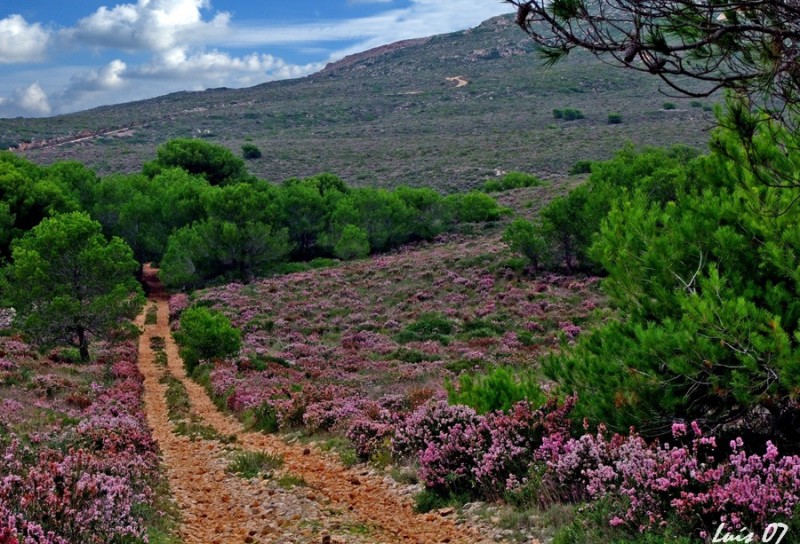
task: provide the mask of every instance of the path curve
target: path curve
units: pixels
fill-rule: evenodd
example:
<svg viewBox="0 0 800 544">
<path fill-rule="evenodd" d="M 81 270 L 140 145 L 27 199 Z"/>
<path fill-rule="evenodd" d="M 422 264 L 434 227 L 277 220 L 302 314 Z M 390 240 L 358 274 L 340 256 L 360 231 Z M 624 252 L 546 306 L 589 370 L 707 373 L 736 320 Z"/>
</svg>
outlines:
<svg viewBox="0 0 800 544">
<path fill-rule="evenodd" d="M 306 480 L 316 499 L 373 529 L 368 540 L 346 538 L 336 535 L 322 542 L 470 543 L 494 542 L 437 514 L 416 514 L 410 501 L 399 497 L 387 488 L 382 479 L 348 468 L 316 448 L 287 443 L 277 436 L 246 431 L 240 422 L 217 409 L 203 388 L 187 377 L 168 324 L 167 296 L 157 277 L 157 270 L 145 266 L 144 275 L 150 289 L 150 303 L 158 304 L 157 325 L 144 325 L 144 312 L 137 322 L 145 331 L 140 340 L 140 366 L 145 379 L 145 400 L 148 419 L 163 453 L 170 486 L 183 515 L 183 535 L 187 544 L 195 542 L 278 542 L 275 536 L 257 540 L 266 523 L 284 522 L 263 516 L 254 521 L 252 514 L 255 506 L 260 513 L 274 509 L 271 504 L 284 498 L 266 496 L 247 489 L 242 480 L 214 469 L 217 446 L 206 445 L 206 441 L 192 442 L 171 432 L 164 399 L 165 387 L 158 383 L 161 371 L 155 364 L 149 338 L 159 336 L 166 339 L 167 370 L 182 382 L 188 391 L 192 412 L 221 435 L 236 437 L 236 444 L 248 450 L 266 451 L 284 456 L 286 470 Z M 222 511 L 212 508 L 221 496 L 226 507 Z M 288 539 L 292 528 L 289 523 L 284 533 Z M 307 542 L 289 539 L 284 542 Z"/>
<path fill-rule="evenodd" d="M 446 80 L 452 82 L 456 82 L 456 84 L 454 88 L 458 88 L 466 86 L 470 83 L 465 78 L 461 76 L 455 76 L 453 77 L 447 77 Z"/>
</svg>

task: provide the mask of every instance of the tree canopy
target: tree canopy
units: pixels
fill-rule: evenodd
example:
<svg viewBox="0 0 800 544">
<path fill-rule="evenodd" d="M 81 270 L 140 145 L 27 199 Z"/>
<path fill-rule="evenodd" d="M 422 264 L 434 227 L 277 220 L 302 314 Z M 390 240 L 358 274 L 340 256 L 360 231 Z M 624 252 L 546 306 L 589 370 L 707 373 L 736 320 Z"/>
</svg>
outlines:
<svg viewBox="0 0 800 544">
<path fill-rule="evenodd" d="M 15 242 L 12 248 L 13 261 L 4 271 L 8 301 L 16 308 L 19 327 L 41 346 L 68 344 L 79 348 L 82 360 L 89 360 L 89 336 L 99 336 L 121 329 L 124 318 L 134 318 L 142 302 L 141 289 L 134 276 L 138 266 L 129 247 L 119 238 L 106 239 L 101 232 L 101 225 L 84 213 L 74 212 L 46 219 Z"/>
<path fill-rule="evenodd" d="M 703 0 L 505 0 L 518 8 L 517 22 L 542 50 L 548 61 L 555 62 L 575 49 L 588 50 L 611 64 L 658 75 L 671 89 L 685 96 L 704 97 L 724 88 L 733 91 L 758 109 L 768 111 L 777 119 L 789 122 L 788 109 L 796 112 L 800 104 L 800 45 L 800 4 L 792 1 L 730 0 L 711 1 Z"/>
</svg>

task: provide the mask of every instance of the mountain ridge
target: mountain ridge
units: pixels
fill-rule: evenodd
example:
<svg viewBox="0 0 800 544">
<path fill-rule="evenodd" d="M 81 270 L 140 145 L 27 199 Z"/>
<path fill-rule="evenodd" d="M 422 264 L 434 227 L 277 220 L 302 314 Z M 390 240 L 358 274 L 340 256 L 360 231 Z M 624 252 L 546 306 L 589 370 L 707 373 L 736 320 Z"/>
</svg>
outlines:
<svg viewBox="0 0 800 544">
<path fill-rule="evenodd" d="M 402 184 L 434 186 L 446 191 L 465 190 L 502 171 L 524 170 L 548 177 L 563 176 L 577 160 L 607 158 L 628 141 L 641 145 L 686 144 L 702 148 L 714 123 L 709 101 L 703 104 L 659 95 L 657 80 L 634 72 L 609 68 L 587 54 L 578 54 L 546 71 L 527 36 L 514 25 L 513 17 L 499 16 L 464 31 L 388 44 L 343 58 L 304 78 L 263 83 L 249 88 L 188 91 L 44 119 L 0 119 L 0 146 L 19 146 L 22 154 L 42 164 L 67 159 L 81 160 L 101 173 L 137 171 L 161 143 L 176 137 L 200 137 L 238 151 L 245 142 L 263 149 L 263 158 L 248 163 L 257 176 L 276 181 L 328 171 L 336 173 L 354 185 L 391 186 Z M 572 121 L 554 118 L 554 109 L 579 109 L 585 118 Z M 610 113 L 621 113 L 622 124 L 609 124 Z M 671 111 L 662 107 L 665 100 L 676 103 Z"/>
</svg>

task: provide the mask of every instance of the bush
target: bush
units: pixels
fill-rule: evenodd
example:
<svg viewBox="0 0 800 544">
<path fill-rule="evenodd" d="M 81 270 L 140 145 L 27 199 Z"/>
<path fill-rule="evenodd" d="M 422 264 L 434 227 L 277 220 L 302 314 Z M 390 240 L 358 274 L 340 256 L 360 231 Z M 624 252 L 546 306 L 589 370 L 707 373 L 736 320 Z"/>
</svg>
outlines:
<svg viewBox="0 0 800 544">
<path fill-rule="evenodd" d="M 242 147 L 242 155 L 244 159 L 251 160 L 258 159 L 262 157 L 262 153 L 260 149 L 253 144 L 243 144 Z"/>
<path fill-rule="evenodd" d="M 589 160 L 579 160 L 571 167 L 568 173 L 571 175 L 584 174 L 592 173 L 591 172 L 593 161 Z"/>
<path fill-rule="evenodd" d="M 541 409 L 535 411 L 529 402 L 520 402 L 514 405 L 508 413 L 500 411 L 491 412 L 483 416 L 450 420 L 447 426 L 429 437 L 420 455 L 420 478 L 428 488 L 443 496 L 450 494 L 468 493 L 477 498 L 497 499 L 505 495 L 506 490 L 517 487 L 527 476 L 530 465 L 542 443 L 543 436 L 567 434 L 569 421 L 566 417 L 573 405 L 571 401 L 559 406 L 554 400 Z M 425 418 L 410 420 L 424 424 Z"/>
<path fill-rule="evenodd" d="M 611 175 L 618 179 L 633 175 L 636 169 L 645 166 L 650 173 L 626 194 L 613 200 L 589 253 L 608 272 L 603 287 L 613 305 L 621 309 L 618 319 L 582 336 L 574 351 L 545 360 L 544 371 L 567 391 L 586 396 L 579 412 L 593 421 L 604 421 L 618 431 L 634 425 L 655 434 L 665 431 L 663 420 L 673 417 L 703 421 L 727 440 L 732 433 L 774 442 L 793 451 L 800 451 L 800 405 L 795 398 L 800 382 L 800 312 L 795 271 L 800 267 L 800 238 L 796 229 L 800 216 L 791 191 L 768 187 L 737 166 L 747 153 L 763 153 L 768 168 L 783 171 L 783 179 L 794 179 L 798 174 L 797 136 L 764 130 L 753 149 L 744 150 L 735 132 L 717 131 L 714 141 L 720 152 L 693 162 L 687 167 L 656 167 L 638 161 L 606 171 L 599 162 L 591 177 Z M 789 142 L 778 152 L 775 138 L 789 138 Z"/>
<path fill-rule="evenodd" d="M 483 192 L 499 192 L 514 189 L 539 186 L 545 184 L 541 179 L 534 175 L 521 172 L 512 171 L 507 173 L 498 179 L 488 180 L 483 187 Z"/>
<path fill-rule="evenodd" d="M 480 191 L 473 191 L 464 195 L 452 195 L 446 199 L 453 211 L 454 216 L 457 221 L 467 223 L 494 221 L 500 218 L 501 211 L 496 200 L 490 196 Z"/>
<path fill-rule="evenodd" d="M 254 478 L 260 474 L 266 478 L 270 477 L 273 471 L 283 466 L 284 460 L 282 456 L 266 452 L 242 451 L 236 454 L 228 466 L 226 471 L 237 474 L 243 478 L 249 479 Z"/>
<path fill-rule="evenodd" d="M 165 169 L 176 167 L 181 168 L 190 173 L 203 176 L 212 185 L 234 182 L 246 177 L 247 173 L 243 159 L 237 157 L 227 148 L 200 140 L 188 138 L 177 138 L 158 147 L 156 160 L 144 165 L 143 169 L 149 177 L 153 177 Z"/>
<path fill-rule="evenodd" d="M 334 254 L 339 258 L 343 260 L 350 260 L 363 258 L 369 255 L 370 250 L 370 246 L 367 233 L 362 229 L 354 225 L 345 226 L 339 239 L 334 248 Z"/>
<path fill-rule="evenodd" d="M 554 109 L 553 112 L 553 117 L 556 119 L 562 119 L 564 118 L 564 114 L 563 110 L 559 109 Z"/>
<path fill-rule="evenodd" d="M 670 102 L 666 102 L 662 104 L 662 109 L 665 110 L 675 110 L 677 106 L 676 105 L 675 103 Z"/>
<path fill-rule="evenodd" d="M 453 325 L 447 318 L 440 314 L 430 313 L 421 315 L 417 321 L 407 326 L 396 336 L 396 340 L 401 343 L 405 343 L 417 341 L 419 342 L 431 340 L 438 341 L 443 344 L 449 343 L 449 336 L 453 331 Z"/>
<path fill-rule="evenodd" d="M 483 414 L 497 410 L 507 410 L 517 403 L 524 400 L 536 406 L 541 405 L 545 400 L 537 377 L 523 371 L 518 372 L 502 367 L 498 367 L 485 374 L 481 375 L 464 374 L 459 379 L 457 385 L 447 382 L 446 387 L 448 394 L 448 399 L 451 404 L 463 404 L 475 409 L 478 414 Z"/>
<path fill-rule="evenodd" d="M 608 114 L 608 124 L 621 124 L 622 122 L 622 115 L 617 112 L 613 112 Z"/>
<path fill-rule="evenodd" d="M 176 341 L 180 344 L 180 353 L 188 372 L 192 372 L 202 360 L 222 359 L 237 354 L 241 347 L 241 332 L 233 327 L 229 319 L 221 313 L 204 307 L 194 307 L 183 311 L 180 320 L 180 328 L 175 334 Z"/>
<path fill-rule="evenodd" d="M 545 238 L 541 227 L 531 222 L 521 219 L 516 219 L 507 228 L 503 235 L 503 241 L 508 245 L 511 250 L 523 255 L 534 270 L 538 270 L 542 266 L 548 261 L 549 253 L 549 243 Z"/>
<path fill-rule="evenodd" d="M 579 109 L 567 108 L 563 110 L 563 119 L 567 121 L 571 121 L 575 120 L 584 119 L 584 114 Z"/>
</svg>

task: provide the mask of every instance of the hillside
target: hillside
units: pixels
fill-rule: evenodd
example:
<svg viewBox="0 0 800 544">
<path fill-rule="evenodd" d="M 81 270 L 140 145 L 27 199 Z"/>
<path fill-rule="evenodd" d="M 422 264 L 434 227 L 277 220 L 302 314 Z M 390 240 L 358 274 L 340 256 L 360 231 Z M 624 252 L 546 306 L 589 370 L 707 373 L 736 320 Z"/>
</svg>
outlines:
<svg viewBox="0 0 800 544">
<path fill-rule="evenodd" d="M 201 137 L 237 150 L 247 141 L 263 149 L 263 158 L 250 162 L 250 169 L 261 177 L 276 181 L 330 170 L 354 185 L 395 186 L 399 184 L 432 185 L 448 191 L 472 186 L 501 170 L 524 170 L 547 176 L 563 174 L 579 159 L 605 159 L 628 140 L 646 146 L 680 143 L 703 147 L 714 118 L 706 106 L 660 95 L 656 79 L 607 67 L 592 57 L 577 55 L 551 69 L 545 69 L 527 37 L 506 17 L 497 17 L 467 31 L 398 43 L 346 58 L 307 78 L 269 83 L 241 90 L 223 89 L 176 93 L 158 98 L 43 119 L 0 119 L 0 146 L 24 145 L 26 157 L 43 164 L 66 159 L 82 160 L 102 173 L 133 171 L 153 156 L 156 145 L 175 137 Z M 554 119 L 553 109 L 579 108 L 586 118 L 573 121 Z M 610 112 L 622 113 L 622 124 L 607 124 Z M 673 111 L 661 108 L 667 100 L 677 106 Z M 42 140 L 52 140 L 46 147 L 37 148 Z"/>
</svg>

